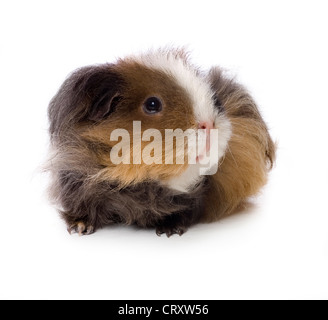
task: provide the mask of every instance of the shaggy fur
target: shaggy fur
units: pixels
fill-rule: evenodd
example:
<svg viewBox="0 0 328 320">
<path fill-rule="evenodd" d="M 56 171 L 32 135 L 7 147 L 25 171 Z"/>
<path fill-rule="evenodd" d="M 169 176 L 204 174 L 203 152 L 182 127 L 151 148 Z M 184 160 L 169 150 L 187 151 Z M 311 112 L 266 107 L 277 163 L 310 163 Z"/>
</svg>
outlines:
<svg viewBox="0 0 328 320">
<path fill-rule="evenodd" d="M 117 186 L 105 181 L 95 184 L 89 184 L 87 177 L 75 172 L 68 171 L 62 172 L 59 178 L 58 189 L 54 191 L 55 195 L 59 195 L 58 201 L 62 204 L 61 214 L 72 231 L 79 223 L 83 223 L 86 232 L 91 225 L 92 230 L 114 223 L 134 224 L 144 228 L 155 227 L 158 233 L 176 233 L 181 234 L 185 232 L 190 225 L 199 222 L 202 210 L 203 202 L 203 195 L 207 188 L 205 180 L 190 193 L 186 193 L 180 194 L 162 186 L 156 183 L 141 183 L 129 186 L 121 189 Z"/>
<path fill-rule="evenodd" d="M 218 68 L 213 68 L 207 76 L 191 66 L 184 52 L 179 51 L 158 51 L 151 61 L 149 54 L 139 59 L 132 57 L 120 60 L 116 63 L 81 68 L 70 75 L 50 103 L 49 114 L 52 153 L 47 167 L 52 176 L 50 191 L 51 198 L 66 222 L 70 231 L 88 234 L 103 226 L 114 223 L 133 224 L 142 227 L 156 228 L 158 234 L 165 233 L 169 236 L 175 233 L 182 235 L 193 223 L 213 221 L 232 212 L 250 196 L 256 194 L 266 181 L 268 171 L 275 160 L 275 147 L 270 137 L 266 126 L 253 100 L 243 87 L 224 77 Z M 142 132 L 153 127 L 164 134 L 165 129 L 196 129 L 201 120 L 202 108 L 194 106 L 197 101 L 206 104 L 206 116 L 213 115 L 213 120 L 220 133 L 220 152 L 224 155 L 220 162 L 219 171 L 213 176 L 183 181 L 189 186 L 186 190 L 176 191 L 171 181 L 178 181 L 189 168 L 188 164 L 122 164 L 116 165 L 112 163 L 109 154 L 115 142 L 108 140 L 113 129 L 122 128 L 131 133 L 133 121 L 138 120 L 142 122 Z M 159 96 L 163 102 L 163 111 L 159 114 L 148 116 L 141 107 L 148 96 Z M 173 72 L 185 68 L 192 85 L 181 84 L 182 77 L 177 77 Z M 188 92 L 200 81 L 202 85 L 200 92 L 204 92 L 204 99 Z M 164 69 L 166 58 L 171 69 Z M 133 150 L 132 143 L 129 148 Z"/>
<path fill-rule="evenodd" d="M 202 217 L 202 221 L 210 222 L 229 214 L 242 205 L 249 197 L 257 194 L 262 186 L 266 183 L 268 171 L 272 169 L 275 159 L 275 153 L 276 147 L 270 136 L 266 125 L 262 118 L 254 101 L 244 88 L 233 80 L 225 78 L 219 68 L 214 68 L 210 70 L 209 77 L 211 81 L 214 92 L 224 107 L 226 115 L 232 124 L 233 132 L 229 142 L 229 146 L 216 174 L 209 177 L 209 191 L 206 196 L 205 206 L 206 208 Z"/>
</svg>

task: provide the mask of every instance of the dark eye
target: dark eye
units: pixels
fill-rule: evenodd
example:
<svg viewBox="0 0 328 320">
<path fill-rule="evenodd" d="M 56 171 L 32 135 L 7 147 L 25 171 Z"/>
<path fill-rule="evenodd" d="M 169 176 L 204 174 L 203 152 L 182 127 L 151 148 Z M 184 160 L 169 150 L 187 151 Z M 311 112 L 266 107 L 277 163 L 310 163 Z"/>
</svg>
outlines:
<svg viewBox="0 0 328 320">
<path fill-rule="evenodd" d="M 156 97 L 150 97 L 144 102 L 143 106 L 143 110 L 148 114 L 154 114 L 159 113 L 162 109 L 162 103 L 160 99 Z"/>
</svg>

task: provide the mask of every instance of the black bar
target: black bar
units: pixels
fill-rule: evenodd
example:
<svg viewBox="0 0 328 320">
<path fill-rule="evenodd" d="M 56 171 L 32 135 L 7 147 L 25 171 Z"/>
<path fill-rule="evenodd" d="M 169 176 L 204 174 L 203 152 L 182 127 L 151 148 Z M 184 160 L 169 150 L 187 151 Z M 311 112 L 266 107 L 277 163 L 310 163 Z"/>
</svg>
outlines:
<svg viewBox="0 0 328 320">
<path fill-rule="evenodd" d="M 215 315 L 215 311 L 217 302 L 211 301 L 159 301 L 149 300 L 147 301 L 110 301 L 109 306 L 111 319 L 169 319 L 185 318 L 202 319 L 206 319 L 210 317 L 210 314 Z"/>
</svg>

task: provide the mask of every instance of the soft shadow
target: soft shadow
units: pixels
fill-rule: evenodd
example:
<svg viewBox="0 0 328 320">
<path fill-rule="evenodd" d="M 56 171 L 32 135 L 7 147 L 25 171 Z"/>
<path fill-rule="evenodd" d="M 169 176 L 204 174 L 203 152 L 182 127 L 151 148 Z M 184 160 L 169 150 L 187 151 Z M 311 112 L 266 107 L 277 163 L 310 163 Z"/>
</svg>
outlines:
<svg viewBox="0 0 328 320">
<path fill-rule="evenodd" d="M 138 234 L 142 233 L 143 235 L 148 234 L 148 235 L 153 233 L 156 237 L 155 229 L 143 228 L 134 225 L 116 224 L 111 224 L 113 225 L 108 225 L 103 227 L 103 228 L 97 230 L 96 233 L 102 233 L 103 235 L 107 235 L 111 237 L 113 234 L 121 236 L 121 235 L 125 237 L 127 234 L 131 234 L 134 233 Z"/>
<path fill-rule="evenodd" d="M 230 215 L 226 216 L 219 220 L 222 220 L 230 217 L 233 216 L 244 214 L 251 214 L 255 212 L 259 207 L 259 205 L 253 201 L 252 200 L 249 200 L 245 201 L 236 208 Z"/>
<path fill-rule="evenodd" d="M 237 222 L 239 219 L 239 221 L 243 221 L 245 220 L 241 217 L 245 217 L 248 215 L 252 215 L 257 213 L 260 206 L 259 204 L 255 202 L 256 201 L 251 199 L 247 201 L 246 201 L 240 205 L 230 214 L 222 217 L 215 221 L 208 223 L 201 223 L 194 226 L 189 229 L 189 231 L 201 232 L 203 233 L 207 231 L 213 230 L 217 230 L 220 226 L 222 226 L 224 222 L 233 221 Z"/>
</svg>

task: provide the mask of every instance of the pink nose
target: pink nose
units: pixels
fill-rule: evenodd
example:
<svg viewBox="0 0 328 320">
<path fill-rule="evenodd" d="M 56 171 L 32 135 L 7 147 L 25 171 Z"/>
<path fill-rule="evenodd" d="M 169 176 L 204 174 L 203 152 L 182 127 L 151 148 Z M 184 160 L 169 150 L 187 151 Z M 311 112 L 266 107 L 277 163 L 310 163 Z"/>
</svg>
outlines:
<svg viewBox="0 0 328 320">
<path fill-rule="evenodd" d="M 210 130 L 214 128 L 214 124 L 211 122 L 200 122 L 198 126 L 199 130 L 200 129 Z"/>
<path fill-rule="evenodd" d="M 210 130 L 213 129 L 214 129 L 214 123 L 212 122 L 200 122 L 198 126 L 199 129 L 206 130 L 206 152 L 209 152 L 210 150 Z"/>
</svg>

